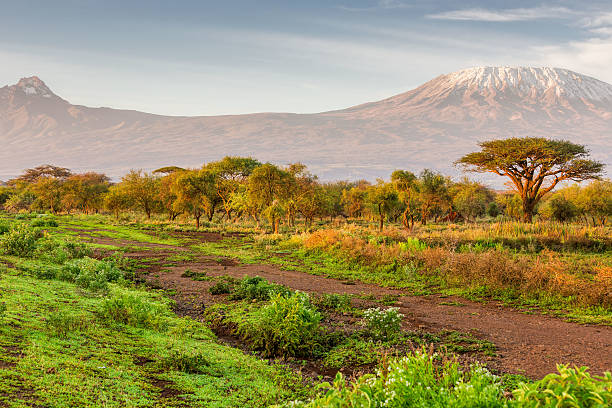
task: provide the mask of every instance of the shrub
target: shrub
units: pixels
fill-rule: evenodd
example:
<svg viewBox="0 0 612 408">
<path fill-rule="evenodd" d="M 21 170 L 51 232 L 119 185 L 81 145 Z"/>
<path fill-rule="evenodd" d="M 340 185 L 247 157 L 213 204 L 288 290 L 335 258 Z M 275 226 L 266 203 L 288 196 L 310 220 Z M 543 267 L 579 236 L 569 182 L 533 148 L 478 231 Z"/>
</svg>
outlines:
<svg viewBox="0 0 612 408">
<path fill-rule="evenodd" d="M 363 322 L 370 334 L 373 338 L 382 340 L 394 337 L 401 332 L 401 322 L 403 317 L 398 308 L 392 307 L 387 309 L 373 308 L 364 311 L 364 315 Z"/>
<path fill-rule="evenodd" d="M 439 356 L 418 351 L 401 359 L 391 361 L 389 365 L 383 369 L 379 369 L 376 375 L 364 375 L 353 384 L 348 384 L 339 372 L 333 384 L 324 384 L 328 389 L 326 394 L 306 404 L 293 404 L 299 406 L 312 408 L 379 407 L 478 408 L 500 408 L 508 406 L 508 401 L 503 398 L 503 391 L 498 378 L 479 366 L 474 366 L 464 373 L 455 361 L 445 361 L 438 365 L 434 362 Z"/>
<path fill-rule="evenodd" d="M 64 310 L 58 310 L 58 311 L 51 313 L 46 322 L 46 328 L 59 337 L 65 338 L 71 333 L 82 330 L 87 327 L 87 319 L 83 316 L 68 312 Z"/>
<path fill-rule="evenodd" d="M 255 277 L 246 277 L 242 279 L 234 290 L 230 297 L 231 300 L 261 300 L 263 301 L 268 300 L 275 294 L 279 293 L 287 295 L 291 292 L 282 286 L 270 283 L 265 279 L 256 275 Z"/>
<path fill-rule="evenodd" d="M 57 222 L 54 218 L 50 217 L 43 217 L 41 218 L 37 218 L 32 221 L 31 221 L 30 225 L 33 227 L 58 227 L 58 223 Z"/>
<path fill-rule="evenodd" d="M 209 373 L 211 364 L 208 359 L 196 350 L 171 350 L 170 355 L 161 359 L 160 368 L 167 370 L 174 370 L 192 374 L 202 374 Z"/>
<path fill-rule="evenodd" d="M 350 295 L 346 294 L 324 294 L 315 300 L 315 303 L 319 308 L 331 310 L 348 311 L 351 309 L 351 299 Z"/>
<path fill-rule="evenodd" d="M 62 264 L 69 260 L 81 258 L 91 255 L 91 250 L 83 243 L 73 239 L 63 240 L 60 241 L 52 239 L 41 239 L 38 243 L 36 251 L 37 258 L 58 264 Z"/>
<path fill-rule="evenodd" d="M 27 257 L 31 256 L 36 248 L 37 242 L 40 237 L 40 232 L 28 225 L 23 223 L 16 223 L 8 233 L 3 234 L 2 241 L 0 242 L 3 252 L 8 255 L 12 255 L 22 257 Z"/>
<path fill-rule="evenodd" d="M 165 331 L 168 327 L 168 321 L 171 316 L 171 312 L 167 303 L 151 299 L 146 293 L 129 291 L 117 291 L 109 298 L 104 300 L 99 307 L 98 313 L 101 319 L 107 322 L 123 324 L 135 327 Z"/>
<path fill-rule="evenodd" d="M 96 290 L 100 290 L 107 289 L 108 282 L 115 282 L 123 277 L 122 271 L 117 268 L 112 264 L 108 262 L 99 261 L 88 257 L 72 260 L 66 263 L 61 270 L 58 279 L 74 282 L 79 286 L 85 289 Z"/>
<path fill-rule="evenodd" d="M 52 265 L 37 265 L 30 268 L 23 268 L 29 272 L 37 278 L 40 279 L 57 279 L 66 280 L 61 278 L 62 275 L 60 267 Z"/>
<path fill-rule="evenodd" d="M 319 333 L 319 324 L 322 317 L 311 304 L 307 294 L 298 292 L 288 296 L 277 294 L 273 296 L 269 304 L 251 313 L 244 319 L 238 323 L 238 333 L 251 343 L 255 349 L 262 350 L 266 356 L 300 356 L 310 354 L 316 345 L 316 339 Z"/>
<path fill-rule="evenodd" d="M 225 282 L 218 282 L 213 285 L 213 286 L 209 288 L 209 292 L 214 295 L 224 294 L 228 294 L 232 292 L 232 287 L 229 283 Z"/>
<path fill-rule="evenodd" d="M 558 373 L 549 374 L 541 380 L 531 384 L 521 384 L 513 393 L 518 404 L 522 407 L 577 407 L 602 408 L 612 406 L 612 375 L 609 371 L 602 377 L 593 378 L 589 374 L 586 367 L 571 369 L 563 365 L 557 365 Z"/>
<path fill-rule="evenodd" d="M 11 227 L 9 223 L 0 222 L 0 235 L 2 235 L 10 231 Z"/>
<path fill-rule="evenodd" d="M 6 314 L 7 308 L 7 307 L 5 303 L 4 302 L 0 302 L 0 318 L 4 317 L 5 312 Z"/>
</svg>

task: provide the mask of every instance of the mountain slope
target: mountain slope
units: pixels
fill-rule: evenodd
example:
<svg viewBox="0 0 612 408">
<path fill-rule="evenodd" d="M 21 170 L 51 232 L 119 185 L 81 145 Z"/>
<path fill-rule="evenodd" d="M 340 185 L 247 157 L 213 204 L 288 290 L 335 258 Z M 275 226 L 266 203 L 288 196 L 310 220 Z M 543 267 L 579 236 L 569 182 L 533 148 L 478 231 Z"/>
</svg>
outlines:
<svg viewBox="0 0 612 408">
<path fill-rule="evenodd" d="M 568 70 L 548 68 L 479 67 L 440 76 L 411 91 L 381 101 L 364 104 L 343 110 L 313 114 L 268 113 L 228 116 L 194 117 L 170 117 L 132 111 L 75 106 L 56 95 L 37 77 L 23 79 L 17 84 L 0 89 L 0 178 L 19 173 L 24 168 L 48 162 L 76 169 L 95 169 L 117 176 L 132 168 L 154 168 L 170 164 L 195 166 L 228 155 L 251 155 L 260 159 L 283 163 L 302 161 L 323 178 L 385 177 L 396 168 L 420 169 L 426 167 L 455 172 L 450 164 L 462 154 L 476 148 L 476 141 L 492 138 L 524 135 L 563 138 L 588 145 L 595 157 L 612 164 L 612 85 Z"/>
</svg>

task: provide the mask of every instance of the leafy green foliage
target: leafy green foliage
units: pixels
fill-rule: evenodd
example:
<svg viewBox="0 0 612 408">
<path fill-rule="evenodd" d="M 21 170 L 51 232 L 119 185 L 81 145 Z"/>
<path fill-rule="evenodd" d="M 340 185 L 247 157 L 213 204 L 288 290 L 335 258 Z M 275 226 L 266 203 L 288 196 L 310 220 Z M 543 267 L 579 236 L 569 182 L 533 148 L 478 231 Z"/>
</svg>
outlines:
<svg viewBox="0 0 612 408">
<path fill-rule="evenodd" d="M 170 351 L 170 355 L 163 358 L 160 364 L 161 368 L 165 370 L 175 370 L 191 374 L 203 374 L 210 373 L 211 362 L 202 354 L 196 350 L 178 350 L 174 349 Z"/>
<path fill-rule="evenodd" d="M 71 333 L 85 329 L 89 323 L 84 315 L 75 313 L 63 308 L 50 314 L 46 322 L 46 327 L 49 331 L 62 338 L 66 337 Z"/>
<path fill-rule="evenodd" d="M 557 365 L 558 373 L 551 373 L 541 380 L 531 384 L 522 384 L 513 392 L 518 406 L 531 408 L 548 407 L 603 408 L 612 406 L 612 375 L 609 371 L 602 377 L 591 377 L 586 367 L 572 369 L 563 365 Z"/>
<path fill-rule="evenodd" d="M 398 335 L 401 330 L 401 322 L 403 317 L 398 308 L 391 307 L 387 309 L 373 308 L 364 311 L 364 324 L 371 335 L 373 337 L 377 339 L 388 339 Z"/>
<path fill-rule="evenodd" d="M 32 227 L 45 227 L 49 228 L 49 227 L 53 228 L 58 227 L 58 222 L 52 217 L 40 217 L 42 218 L 37 218 L 33 220 L 30 224 Z"/>
<path fill-rule="evenodd" d="M 230 296 L 230 300 L 259 300 L 263 301 L 268 300 L 275 294 L 289 294 L 289 290 L 282 286 L 270 283 L 265 279 L 256 275 L 255 277 L 246 277 L 242 279 L 231 294 Z"/>
<path fill-rule="evenodd" d="M 250 342 L 255 349 L 262 350 L 266 356 L 303 356 L 311 353 L 317 338 L 321 316 L 311 304 L 308 295 L 304 293 L 299 292 L 286 296 L 278 294 L 273 295 L 269 304 L 251 313 L 238 323 L 238 333 Z"/>
<path fill-rule="evenodd" d="M 317 307 L 325 309 L 332 310 L 347 312 L 351 309 L 351 299 L 350 295 L 346 294 L 338 294 L 334 293 L 332 294 L 324 294 L 314 300 L 313 302 Z"/>
<path fill-rule="evenodd" d="M 27 257 L 31 256 L 36 248 L 37 242 L 40 237 L 40 233 L 39 231 L 24 223 L 17 223 L 12 226 L 11 230 L 3 235 L 0 244 L 0 248 L 5 254 L 23 257 Z"/>
<path fill-rule="evenodd" d="M 98 310 L 98 314 L 103 321 L 114 323 L 118 323 L 135 327 L 165 331 L 168 327 L 168 320 L 171 315 L 168 303 L 163 301 L 153 301 L 148 295 L 134 291 L 123 290 L 117 289 L 111 296 L 103 301 Z"/>
<path fill-rule="evenodd" d="M 37 258 L 57 264 L 62 264 L 69 260 L 81 258 L 91 255 L 92 251 L 83 243 L 75 239 L 68 238 L 59 240 L 50 238 L 45 238 L 38 241 L 38 243 L 35 254 Z"/>
<path fill-rule="evenodd" d="M 224 294 L 228 294 L 231 293 L 232 289 L 233 288 L 231 284 L 227 282 L 220 281 L 220 282 L 215 283 L 214 285 L 209 288 L 209 292 L 214 295 Z"/>
<path fill-rule="evenodd" d="M 314 408 L 324 407 L 328 408 L 361 407 L 417 407 L 440 408 L 454 407 L 467 408 L 499 408 L 508 406 L 508 401 L 504 399 L 499 379 L 483 368 L 476 365 L 466 372 L 461 371 L 457 363 L 453 361 L 437 361 L 438 356 L 420 350 L 403 358 L 391 361 L 388 366 L 379 370 L 376 375 L 366 375 L 360 378 L 353 384 L 348 384 L 340 372 L 332 384 L 324 384 L 323 387 L 329 389 L 324 395 L 308 403 L 297 404 L 293 405 Z"/>
<path fill-rule="evenodd" d="M 123 277 L 123 272 L 114 266 L 112 263 L 100 261 L 87 257 L 68 261 L 61 269 L 57 277 L 62 280 L 74 282 L 79 286 L 85 289 L 94 290 L 106 290 L 109 282 L 115 282 L 119 280 Z"/>
</svg>

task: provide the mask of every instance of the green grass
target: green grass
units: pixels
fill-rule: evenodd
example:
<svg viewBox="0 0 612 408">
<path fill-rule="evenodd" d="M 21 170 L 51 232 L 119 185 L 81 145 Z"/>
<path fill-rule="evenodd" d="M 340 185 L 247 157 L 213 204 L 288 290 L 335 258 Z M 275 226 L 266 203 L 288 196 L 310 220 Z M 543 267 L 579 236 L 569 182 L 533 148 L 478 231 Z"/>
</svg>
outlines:
<svg viewBox="0 0 612 408">
<path fill-rule="evenodd" d="M 293 396 L 293 392 L 278 385 L 278 377 L 288 377 L 284 370 L 267 364 L 238 350 L 218 344 L 212 332 L 202 324 L 189 319 L 176 317 L 167 309 L 165 326 L 140 327 L 110 321 L 99 316 L 107 296 L 85 292 L 73 284 L 54 280 L 40 280 L 11 269 L 3 272 L 0 282 L 0 289 L 6 310 L 0 318 L 0 359 L 9 367 L 0 371 L 0 406 L 23 407 L 33 404 L 57 407 L 129 407 L 174 406 L 183 405 L 201 407 L 267 406 Z M 112 291 L 121 291 L 137 298 L 146 304 L 166 304 L 159 295 L 134 289 L 113 286 Z M 185 369 L 193 359 L 208 362 L 201 370 Z M 182 363 L 177 357 L 184 356 Z"/>
</svg>

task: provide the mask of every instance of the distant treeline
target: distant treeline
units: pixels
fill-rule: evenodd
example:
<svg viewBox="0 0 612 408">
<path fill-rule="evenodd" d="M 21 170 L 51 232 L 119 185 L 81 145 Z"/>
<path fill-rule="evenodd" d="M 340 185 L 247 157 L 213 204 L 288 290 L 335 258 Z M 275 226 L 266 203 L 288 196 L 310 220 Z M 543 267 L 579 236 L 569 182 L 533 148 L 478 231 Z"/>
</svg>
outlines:
<svg viewBox="0 0 612 408">
<path fill-rule="evenodd" d="M 234 221 L 249 218 L 258 224 L 265 219 L 276 233 L 281 222 L 293 227 L 297 220 L 303 221 L 305 228 L 309 228 L 315 219 L 341 217 L 375 219 L 382 230 L 385 222 L 400 222 L 407 228 L 412 228 L 415 222 L 426 223 L 430 221 L 473 221 L 480 217 L 505 216 L 516 220 L 523 217 L 522 197 L 514 192 L 496 192 L 482 184 L 465 178 L 459 181 L 434 171 L 426 169 L 417 174 L 404 170 L 393 171 L 388 181 L 380 180 L 373 184 L 364 180 L 356 181 L 321 182 L 300 163 L 282 167 L 243 157 L 226 157 L 221 160 L 209 163 L 198 169 L 185 169 L 177 167 L 164 167 L 149 173 L 133 169 L 114 185 L 105 174 L 91 172 L 76 174 L 65 168 L 47 165 L 29 169 L 0 188 L 0 206 L 8 211 L 50 211 L 54 213 L 90 213 L 109 212 L 118 217 L 125 211 L 140 211 L 150 218 L 152 214 L 165 214 L 169 220 L 184 217 L 192 218 L 198 227 L 201 219 Z M 539 203 L 536 211 L 539 217 L 562 222 L 576 220 L 589 224 L 603 225 L 612 214 L 612 181 L 595 180 L 584 186 L 575 184 L 552 193 Z"/>
</svg>

